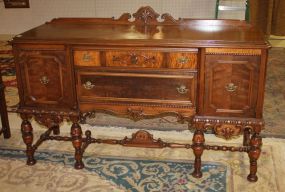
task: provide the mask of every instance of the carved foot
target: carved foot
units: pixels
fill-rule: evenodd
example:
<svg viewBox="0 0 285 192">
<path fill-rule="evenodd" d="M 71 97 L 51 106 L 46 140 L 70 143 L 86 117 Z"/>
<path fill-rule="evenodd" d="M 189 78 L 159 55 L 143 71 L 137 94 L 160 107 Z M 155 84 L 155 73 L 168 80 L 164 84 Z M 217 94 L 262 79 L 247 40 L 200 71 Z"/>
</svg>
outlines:
<svg viewBox="0 0 285 192">
<path fill-rule="evenodd" d="M 26 163 L 27 165 L 31 166 L 36 164 L 36 160 L 34 159 L 28 159 Z"/>
<path fill-rule="evenodd" d="M 255 175 L 253 175 L 249 174 L 247 178 L 248 181 L 252 182 L 256 182 L 258 179 L 259 178 Z"/>
<path fill-rule="evenodd" d="M 32 145 L 33 141 L 33 129 L 30 122 L 28 120 L 24 119 L 22 122 L 21 127 L 22 136 L 23 140 L 26 145 L 26 151 L 27 161 L 27 165 L 33 165 L 37 162 L 36 161 L 34 158 L 34 154 L 35 150 Z"/>
<path fill-rule="evenodd" d="M 74 168 L 77 169 L 83 169 L 85 167 L 83 162 L 78 162 L 76 161 L 74 165 Z"/>
<path fill-rule="evenodd" d="M 257 169 L 257 161 L 260 155 L 261 151 L 262 142 L 262 138 L 256 133 L 254 133 L 251 138 L 249 143 L 250 149 L 248 153 L 248 155 L 250 159 L 250 173 L 247 178 L 249 182 L 256 182 L 258 179 L 257 175 L 256 177 Z"/>
<path fill-rule="evenodd" d="M 202 178 L 203 174 L 202 174 L 201 170 L 197 170 L 195 169 L 191 175 L 196 178 Z"/>
<path fill-rule="evenodd" d="M 76 169 L 80 169 L 84 168 L 84 165 L 82 159 L 83 152 L 82 149 L 82 131 L 80 125 L 76 122 L 74 122 L 71 128 L 71 134 L 73 147 L 75 148 L 75 161 L 74 168 Z"/>
<path fill-rule="evenodd" d="M 197 129 L 194 134 L 192 141 L 193 141 L 193 150 L 195 157 L 194 166 L 194 170 L 192 174 L 192 176 L 196 178 L 200 178 L 202 177 L 201 166 L 201 157 L 203 153 L 204 147 L 204 141 L 205 143 L 204 135 L 203 131 L 199 129 Z"/>
</svg>

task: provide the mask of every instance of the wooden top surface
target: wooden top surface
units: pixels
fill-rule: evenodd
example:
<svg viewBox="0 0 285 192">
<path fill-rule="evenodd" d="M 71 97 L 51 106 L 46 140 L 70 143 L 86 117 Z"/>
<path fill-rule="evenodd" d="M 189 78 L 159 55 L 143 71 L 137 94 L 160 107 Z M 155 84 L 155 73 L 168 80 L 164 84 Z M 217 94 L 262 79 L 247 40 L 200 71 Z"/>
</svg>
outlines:
<svg viewBox="0 0 285 192">
<path fill-rule="evenodd" d="M 170 46 L 193 47 L 214 47 L 225 46 L 229 47 L 233 46 L 250 47 L 269 47 L 261 31 L 243 21 L 231 20 L 208 20 L 182 19 L 176 20 L 166 13 L 162 15 L 162 21 L 157 20 L 159 15 L 153 11 L 150 7 L 141 7 L 133 16 L 135 21 L 130 21 L 131 14 L 123 14 L 119 19 L 107 18 L 65 18 L 55 19 L 47 23 L 23 33 L 17 36 L 13 39 L 13 43 L 24 42 L 30 42 L 39 41 L 46 43 L 88 44 L 105 45 L 130 45 L 153 46 Z"/>
</svg>

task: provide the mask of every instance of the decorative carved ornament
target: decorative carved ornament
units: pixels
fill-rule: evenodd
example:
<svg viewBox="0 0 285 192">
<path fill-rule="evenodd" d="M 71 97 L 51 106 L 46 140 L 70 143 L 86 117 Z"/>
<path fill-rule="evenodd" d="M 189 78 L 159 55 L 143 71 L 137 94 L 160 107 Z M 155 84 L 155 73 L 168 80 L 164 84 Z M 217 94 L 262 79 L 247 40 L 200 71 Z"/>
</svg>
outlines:
<svg viewBox="0 0 285 192">
<path fill-rule="evenodd" d="M 129 108 L 127 110 L 127 114 L 129 117 L 131 119 L 135 121 L 141 120 L 145 118 L 143 117 L 147 116 L 144 114 L 142 109 L 136 110 Z"/>
<path fill-rule="evenodd" d="M 130 13 L 126 13 L 121 16 L 118 20 L 118 21 L 130 23 L 129 19 L 131 19 L 133 15 L 134 20 L 132 23 L 140 25 L 152 25 L 163 24 L 167 25 L 175 24 L 179 23 L 183 21 L 182 19 L 175 20 L 170 14 L 166 13 L 162 14 L 161 16 L 153 10 L 150 6 L 144 6 L 146 7 L 141 7 L 141 8 L 137 10 L 137 12 L 131 15 Z M 162 21 L 158 21 L 159 17 L 160 16 L 161 20 Z"/>
<path fill-rule="evenodd" d="M 140 21 L 144 23 L 145 24 L 151 23 L 153 22 L 157 22 L 157 18 L 159 17 L 159 14 L 154 11 L 151 7 L 141 7 L 137 12 L 133 14 L 133 18 L 134 17 L 136 22 L 139 22 Z"/>
<path fill-rule="evenodd" d="M 39 124 L 43 125 L 48 128 L 53 128 L 51 127 L 57 126 L 61 123 L 62 123 L 64 119 L 68 121 L 77 122 L 79 118 L 79 113 L 74 111 L 65 112 L 61 111 L 51 111 L 43 110 L 25 109 L 18 109 L 17 112 L 21 114 L 21 118 L 24 119 L 30 119 L 33 117 L 35 118 L 35 122 L 36 120 Z"/>
<path fill-rule="evenodd" d="M 27 114 L 36 115 L 43 114 L 56 115 L 66 117 L 75 117 L 79 116 L 79 112 L 77 111 L 61 111 L 45 110 L 29 109 L 24 109 L 18 108 L 17 111 L 17 113 L 23 114 Z"/>
<path fill-rule="evenodd" d="M 225 118 L 220 117 L 220 118 L 215 117 L 215 118 L 199 116 L 195 116 L 194 120 L 193 121 L 194 123 L 198 123 L 200 122 L 206 124 L 232 124 L 236 125 L 253 126 L 264 126 L 264 120 L 262 119 L 249 118 L 245 119 Z"/>
<path fill-rule="evenodd" d="M 241 132 L 242 134 L 243 129 L 244 128 L 240 125 L 222 124 L 218 124 L 214 126 L 214 132 L 217 136 L 227 139 L 227 140 L 230 139 L 240 136 Z"/>
<path fill-rule="evenodd" d="M 59 115 L 55 115 L 43 114 L 37 114 L 36 116 L 35 114 L 35 119 L 38 123 L 47 127 L 47 128 L 51 128 L 57 126 L 61 123 L 63 122 L 63 117 Z"/>
<path fill-rule="evenodd" d="M 245 128 L 249 129 L 257 133 L 259 133 L 264 126 L 264 121 L 260 119 L 246 119 L 242 120 L 225 118 L 215 119 L 217 118 L 198 117 L 194 117 L 193 123 L 194 127 L 196 127 L 205 131 L 213 130 L 214 133 L 218 136 L 227 139 L 231 139 L 239 136 L 243 132 Z"/>
<path fill-rule="evenodd" d="M 141 147 L 146 146 L 152 148 L 162 148 L 166 145 L 165 144 L 161 139 L 156 139 L 158 140 L 153 139 L 153 135 L 144 130 L 140 130 L 133 134 L 132 133 L 132 138 L 125 137 L 122 141 L 122 145 L 126 146 Z"/>
<path fill-rule="evenodd" d="M 97 112 L 103 113 L 116 116 L 128 118 L 134 121 L 137 121 L 145 119 L 159 118 L 167 116 L 172 116 L 177 118 L 177 122 L 182 123 L 189 122 L 187 123 L 192 122 L 193 118 L 194 117 L 183 116 L 182 114 L 175 112 L 162 112 L 155 114 L 149 115 L 151 114 L 145 114 L 143 110 L 144 109 L 137 109 L 127 108 L 127 111 L 122 114 L 121 113 L 109 110 L 96 110 L 85 113 L 80 114 L 80 123 L 85 124 L 87 118 L 95 118 Z"/>
</svg>

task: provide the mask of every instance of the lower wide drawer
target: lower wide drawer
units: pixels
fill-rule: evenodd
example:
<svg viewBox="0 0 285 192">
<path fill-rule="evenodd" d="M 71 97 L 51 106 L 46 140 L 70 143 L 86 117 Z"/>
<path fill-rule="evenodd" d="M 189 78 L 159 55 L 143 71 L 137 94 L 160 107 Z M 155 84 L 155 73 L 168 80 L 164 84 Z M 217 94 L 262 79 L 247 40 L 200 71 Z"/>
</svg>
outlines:
<svg viewBox="0 0 285 192">
<path fill-rule="evenodd" d="M 80 101 L 109 100 L 143 102 L 156 102 L 161 103 L 174 102 L 188 104 L 192 104 L 195 100 L 195 74 L 185 76 L 177 75 L 167 75 L 145 74 L 119 73 L 95 72 L 77 72 L 78 84 L 77 83 L 78 95 Z"/>
</svg>

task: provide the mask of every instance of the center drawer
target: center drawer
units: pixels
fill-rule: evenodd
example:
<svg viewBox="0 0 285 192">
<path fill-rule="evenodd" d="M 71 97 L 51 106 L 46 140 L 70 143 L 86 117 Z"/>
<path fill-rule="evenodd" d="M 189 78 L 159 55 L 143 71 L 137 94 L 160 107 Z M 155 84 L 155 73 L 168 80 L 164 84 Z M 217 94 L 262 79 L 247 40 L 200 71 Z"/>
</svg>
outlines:
<svg viewBox="0 0 285 192">
<path fill-rule="evenodd" d="M 80 101 L 109 100 L 123 101 L 142 102 L 167 103 L 169 102 L 176 103 L 192 104 L 195 100 L 195 73 L 188 75 L 168 75 L 146 74 L 119 73 L 97 72 L 85 72 L 79 71 L 77 74 L 78 82 L 77 86 L 78 92 L 78 96 Z"/>
<path fill-rule="evenodd" d="M 73 54 L 74 64 L 81 67 L 97 67 L 128 68 L 148 68 L 159 69 L 163 68 L 174 69 L 189 69 L 196 70 L 197 66 L 197 49 L 184 50 L 180 51 L 174 50 L 161 51 L 147 50 L 94 50 L 87 50 L 81 49 L 79 50 L 75 50 Z"/>
<path fill-rule="evenodd" d="M 104 54 L 106 54 L 106 66 L 113 67 L 134 67 L 153 68 L 162 68 L 163 62 L 163 53 L 161 52 L 156 52 L 136 51 L 108 51 Z"/>
</svg>

